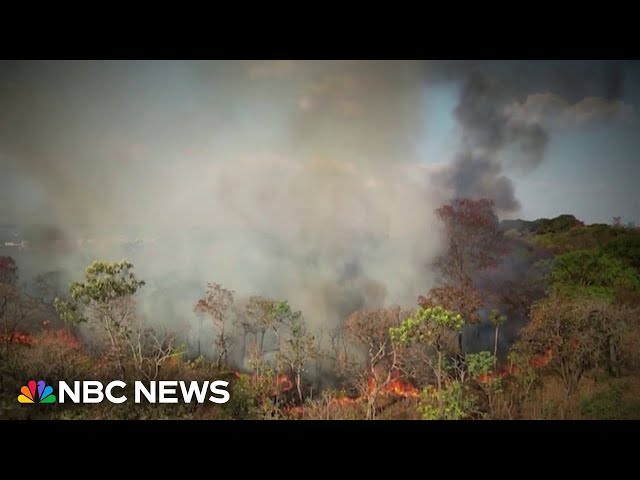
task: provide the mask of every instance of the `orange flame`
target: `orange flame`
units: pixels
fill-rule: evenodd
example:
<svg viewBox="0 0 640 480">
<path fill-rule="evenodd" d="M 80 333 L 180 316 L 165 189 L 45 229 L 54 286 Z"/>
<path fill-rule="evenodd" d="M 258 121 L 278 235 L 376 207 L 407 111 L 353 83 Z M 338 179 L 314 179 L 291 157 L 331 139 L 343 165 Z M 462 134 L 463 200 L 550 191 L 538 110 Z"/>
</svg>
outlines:
<svg viewBox="0 0 640 480">
<path fill-rule="evenodd" d="M 530 360 L 530 365 L 535 368 L 541 368 L 547 365 L 551 361 L 553 357 L 553 353 L 552 349 L 549 349 L 543 354 L 535 357 Z"/>
<path fill-rule="evenodd" d="M 5 342 L 9 343 L 29 346 L 47 344 L 55 344 L 69 348 L 78 349 L 82 348 L 80 342 L 74 335 L 67 331 L 63 330 L 43 331 L 41 335 L 33 336 L 27 333 L 15 332 L 8 334 L 4 334 L 0 335 L 0 342 Z"/>
<path fill-rule="evenodd" d="M 517 375 L 521 372 L 520 368 L 514 365 L 509 365 L 499 370 L 496 375 L 496 373 L 485 374 L 478 376 L 477 380 L 481 383 L 487 383 L 499 378 L 504 378 Z M 553 358 L 553 349 L 547 349 L 542 355 L 538 355 L 531 358 L 528 363 L 533 368 L 541 368 L 546 366 Z"/>
<path fill-rule="evenodd" d="M 279 388 L 282 392 L 286 392 L 290 390 L 294 387 L 294 385 L 290 378 L 285 374 L 279 374 L 276 379 L 276 383 Z"/>
<path fill-rule="evenodd" d="M 492 374 L 483 374 L 478 376 L 477 381 L 481 383 L 488 383 L 496 379 L 496 375 Z M 504 376 L 499 374 L 498 376 Z"/>
<path fill-rule="evenodd" d="M 408 383 L 403 382 L 398 379 L 394 379 L 382 389 L 383 393 L 406 397 L 411 397 L 416 398 L 420 396 L 419 390 L 412 385 Z"/>
<path fill-rule="evenodd" d="M 394 371 L 394 378 L 381 389 L 379 393 L 383 395 L 393 395 L 405 397 L 411 397 L 416 398 L 420 396 L 420 391 L 410 384 L 402 381 L 398 378 L 398 372 Z M 368 385 L 369 392 L 373 392 L 376 387 L 376 381 L 373 373 L 369 376 Z"/>
<path fill-rule="evenodd" d="M 267 388 L 269 396 L 276 396 L 282 393 L 288 392 L 294 388 L 294 384 L 287 374 L 280 374 L 274 377 L 259 375 L 251 375 L 251 381 L 254 386 L 261 385 Z M 234 371 L 234 375 L 238 378 L 241 378 L 242 373 Z"/>
</svg>

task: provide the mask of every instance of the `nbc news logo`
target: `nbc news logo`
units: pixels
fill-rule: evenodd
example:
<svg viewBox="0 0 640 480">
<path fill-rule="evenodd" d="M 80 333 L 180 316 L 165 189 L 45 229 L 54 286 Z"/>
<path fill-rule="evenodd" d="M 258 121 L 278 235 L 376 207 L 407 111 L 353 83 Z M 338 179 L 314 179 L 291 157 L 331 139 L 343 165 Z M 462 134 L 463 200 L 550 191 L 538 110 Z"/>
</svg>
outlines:
<svg viewBox="0 0 640 480">
<path fill-rule="evenodd" d="M 120 381 L 111 381 L 105 388 L 100 381 L 74 381 L 72 387 L 62 380 L 58 383 L 59 401 L 53 393 L 53 388 L 42 381 L 31 380 L 21 388 L 18 402 L 22 404 L 45 403 L 43 404 L 64 403 L 66 398 L 72 403 L 101 403 L 106 398 L 110 403 L 119 404 L 127 401 L 127 397 L 123 395 L 118 396 L 114 395 L 114 388 L 124 389 L 127 383 Z M 142 396 L 150 403 L 180 403 L 178 390 L 181 394 L 183 403 L 191 403 L 194 396 L 197 403 L 203 403 L 207 400 L 213 403 L 222 404 L 229 401 L 231 395 L 223 388 L 228 386 L 230 382 L 222 381 L 205 382 L 163 381 L 152 381 L 148 387 L 137 380 L 134 385 L 135 391 L 135 403 L 141 403 Z M 209 390 L 212 394 L 207 398 Z"/>
<path fill-rule="evenodd" d="M 50 404 L 56 402 L 56 397 L 53 393 L 53 387 L 46 385 L 45 381 L 41 380 L 37 382 L 34 380 L 30 380 L 27 385 L 21 388 L 21 393 L 18 397 L 18 402 L 23 404 L 40 403 Z"/>
</svg>

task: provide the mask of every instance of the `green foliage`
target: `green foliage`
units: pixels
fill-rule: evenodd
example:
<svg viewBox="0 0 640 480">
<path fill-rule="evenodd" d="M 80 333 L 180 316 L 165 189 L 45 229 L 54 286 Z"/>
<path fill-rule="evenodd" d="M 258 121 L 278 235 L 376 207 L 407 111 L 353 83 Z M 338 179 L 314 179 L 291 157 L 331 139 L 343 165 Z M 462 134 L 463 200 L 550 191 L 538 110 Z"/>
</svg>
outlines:
<svg viewBox="0 0 640 480">
<path fill-rule="evenodd" d="M 316 356 L 314 340 L 313 336 L 307 334 L 303 324 L 297 322 L 292 329 L 291 336 L 284 340 L 284 344 L 279 352 L 279 359 L 294 368 L 297 366 L 302 366 Z"/>
<path fill-rule="evenodd" d="M 572 297 L 581 296 L 612 299 L 616 290 L 640 291 L 640 279 L 636 271 L 619 260 L 597 250 L 577 250 L 557 256 L 553 263 L 553 268 L 549 277 L 551 290 L 555 292 L 565 294 Z"/>
<path fill-rule="evenodd" d="M 419 342 L 430 344 L 435 343 L 439 343 L 440 338 L 445 334 L 457 333 L 461 332 L 464 326 L 464 321 L 461 315 L 446 309 L 440 306 L 425 308 L 419 308 L 414 316 L 407 318 L 397 327 L 390 328 L 390 335 L 393 341 L 403 345 L 410 345 L 414 343 Z"/>
<path fill-rule="evenodd" d="M 541 218 L 533 221 L 519 220 L 504 220 L 500 222 L 501 228 L 505 231 L 512 231 L 520 233 L 535 234 L 540 235 L 565 233 L 580 227 L 584 227 L 584 223 L 577 219 L 572 215 L 564 214 L 551 219 Z"/>
<path fill-rule="evenodd" d="M 640 274 L 640 233 L 633 232 L 626 235 L 620 236 L 602 247 L 602 252 L 610 256 L 623 262 L 628 266 L 636 269 L 637 273 Z"/>
<path fill-rule="evenodd" d="M 494 355 L 488 351 L 484 351 L 474 354 L 466 354 L 466 362 L 470 375 L 475 378 L 490 374 L 493 370 L 495 359 Z"/>
<path fill-rule="evenodd" d="M 134 294 L 146 282 L 137 280 L 132 270 L 134 266 L 125 260 L 118 262 L 94 261 L 86 270 L 86 281 L 81 283 L 75 282 L 71 285 L 70 293 L 74 301 L 95 301 L 101 303 L 105 303 L 111 300 Z"/>
<path fill-rule="evenodd" d="M 468 386 L 458 381 L 453 381 L 448 383 L 445 387 L 439 390 L 432 386 L 428 386 L 423 389 L 418 409 L 424 420 L 460 420 L 470 418 L 475 411 L 476 407 L 476 399 Z"/>
<path fill-rule="evenodd" d="M 583 375 L 587 372 L 597 368 L 607 367 L 617 376 L 625 359 L 626 352 L 622 341 L 631 329 L 637 329 L 637 312 L 626 306 L 617 305 L 602 299 L 597 300 L 582 298 L 572 299 L 562 295 L 553 295 L 537 303 L 531 311 L 529 322 L 521 331 L 519 340 L 512 349 L 528 357 L 541 369 L 553 372 L 561 378 L 565 386 L 567 397 L 576 390 Z"/>
<path fill-rule="evenodd" d="M 580 404 L 581 413 L 588 418 L 598 420 L 640 420 L 640 401 L 636 400 L 626 400 L 625 395 L 628 390 L 628 385 L 621 382 L 611 382 L 607 389 L 597 393 L 590 397 L 583 397 Z"/>
<path fill-rule="evenodd" d="M 517 370 L 518 374 L 514 377 L 517 382 L 527 389 L 537 383 L 539 379 L 538 373 L 536 371 L 532 366 L 530 360 L 530 356 L 525 353 L 523 353 L 514 348 L 509 353 L 507 357 L 508 364 L 511 369 Z"/>
<path fill-rule="evenodd" d="M 603 224 L 594 224 L 581 227 L 576 227 L 566 231 L 544 233 L 533 236 L 531 240 L 538 246 L 560 253 L 569 251 L 585 249 L 596 249 L 622 238 L 638 236 L 637 231 L 622 228 L 618 228 Z"/>
<path fill-rule="evenodd" d="M 275 301 L 273 304 L 271 313 L 274 318 L 279 319 L 283 319 L 288 318 L 295 315 L 286 299 L 281 301 Z"/>
<path fill-rule="evenodd" d="M 71 303 L 56 298 L 53 304 L 63 320 L 73 323 L 80 323 L 88 321 L 86 314 L 82 307 L 95 307 L 103 312 L 111 302 L 130 296 L 136 293 L 139 288 L 145 285 L 144 281 L 137 280 L 132 270 L 134 265 L 125 260 L 118 262 L 95 261 L 85 270 L 85 282 L 73 282 L 70 287 Z"/>
<path fill-rule="evenodd" d="M 272 302 L 273 303 L 270 310 L 271 323 L 275 329 L 278 324 L 288 327 L 293 337 L 303 335 L 305 327 L 302 317 L 302 312 L 293 310 L 286 300 Z"/>
<path fill-rule="evenodd" d="M 280 363 L 287 365 L 294 377 L 298 394 L 302 402 L 301 377 L 306 365 L 318 355 L 314 336 L 306 333 L 306 326 L 299 311 L 291 316 L 291 309 L 284 310 L 289 316 L 290 334 L 284 341 L 276 357 Z"/>
<path fill-rule="evenodd" d="M 574 215 L 564 214 L 551 219 L 539 219 L 533 222 L 533 230 L 538 234 L 567 232 L 573 228 L 583 226 L 583 222 L 579 221 Z"/>
<path fill-rule="evenodd" d="M 241 375 L 230 383 L 231 385 L 229 400 L 226 404 L 223 404 L 223 408 L 229 415 L 232 419 L 245 419 L 250 417 L 255 408 L 255 393 L 251 381 L 251 377 L 247 375 Z"/>
<path fill-rule="evenodd" d="M 497 326 L 501 326 L 505 323 L 507 319 L 506 315 L 500 314 L 499 310 L 492 309 L 489 316 L 489 319 L 492 325 Z"/>
</svg>

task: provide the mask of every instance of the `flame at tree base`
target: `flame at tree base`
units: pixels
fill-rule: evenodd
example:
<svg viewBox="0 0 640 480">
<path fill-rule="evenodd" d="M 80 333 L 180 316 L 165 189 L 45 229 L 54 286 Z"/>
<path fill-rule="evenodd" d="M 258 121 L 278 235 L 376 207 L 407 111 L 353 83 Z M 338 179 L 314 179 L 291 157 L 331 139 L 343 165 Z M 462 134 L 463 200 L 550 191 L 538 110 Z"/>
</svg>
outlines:
<svg viewBox="0 0 640 480">
<path fill-rule="evenodd" d="M 55 344 L 69 348 L 80 349 L 81 345 L 79 339 L 71 333 L 65 330 L 51 330 L 49 331 L 44 331 L 37 335 L 32 335 L 28 333 L 18 332 L 14 332 L 6 334 L 0 334 L 0 343 L 4 343 L 18 345 L 31 346 L 47 344 Z"/>
<path fill-rule="evenodd" d="M 512 376 L 518 376 L 521 372 L 521 368 L 511 364 L 494 373 L 480 375 L 477 379 L 480 383 L 488 383 L 500 378 L 506 378 Z M 542 354 L 533 357 L 528 361 L 528 365 L 534 369 L 539 369 L 547 366 L 552 359 L 554 354 L 552 349 L 548 349 Z"/>
<path fill-rule="evenodd" d="M 409 383 L 403 382 L 399 378 L 394 378 L 381 388 L 378 393 L 380 395 L 396 395 L 396 396 L 416 398 L 420 396 L 419 390 Z M 369 394 L 373 394 L 375 392 L 376 386 L 375 378 L 370 375 L 368 383 Z"/>
</svg>

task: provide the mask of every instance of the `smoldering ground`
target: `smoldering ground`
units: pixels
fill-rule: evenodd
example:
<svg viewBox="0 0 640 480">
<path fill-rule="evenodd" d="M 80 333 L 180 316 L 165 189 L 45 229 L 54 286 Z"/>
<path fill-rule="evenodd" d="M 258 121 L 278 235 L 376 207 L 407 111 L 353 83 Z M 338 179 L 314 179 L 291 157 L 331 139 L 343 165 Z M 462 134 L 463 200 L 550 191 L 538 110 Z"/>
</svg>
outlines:
<svg viewBox="0 0 640 480">
<path fill-rule="evenodd" d="M 83 238 L 75 253 L 20 258 L 22 271 L 64 269 L 78 279 L 89 260 L 129 258 L 146 284 L 140 295 L 140 308 L 153 322 L 170 330 L 198 328 L 192 307 L 210 280 L 235 291 L 237 297 L 255 294 L 288 300 L 315 327 L 334 327 L 356 308 L 395 304 L 411 305 L 437 281 L 429 266 L 439 250 L 440 237 L 433 210 L 454 196 L 492 197 L 500 213 L 517 211 L 520 203 L 504 167 L 517 163 L 526 173 L 544 161 L 546 143 L 558 125 L 628 112 L 619 100 L 624 84 L 625 63 L 566 64 L 380 61 L 260 61 L 256 62 L 4 62 L 0 71 L 0 221 L 59 228 L 74 246 Z M 459 126 L 459 149 L 454 159 L 425 159 L 418 147 L 431 133 L 422 113 L 432 85 L 445 81 L 457 85 L 461 94 L 454 114 Z M 441 169 L 424 169 L 425 161 L 446 163 Z"/>
</svg>

